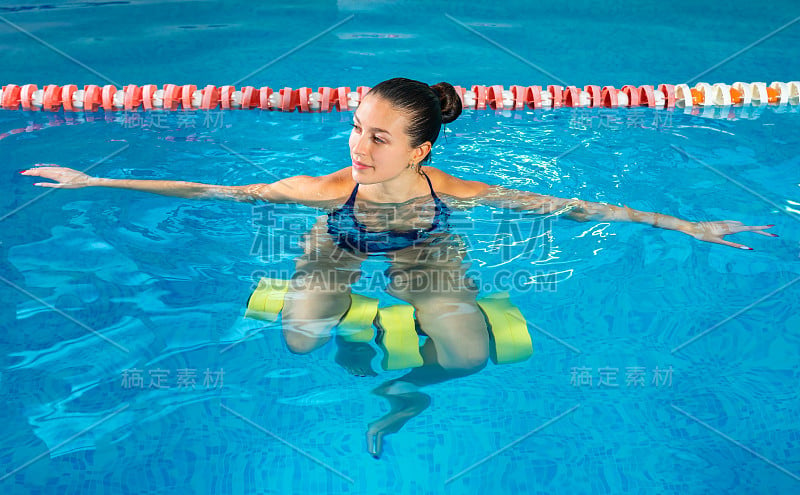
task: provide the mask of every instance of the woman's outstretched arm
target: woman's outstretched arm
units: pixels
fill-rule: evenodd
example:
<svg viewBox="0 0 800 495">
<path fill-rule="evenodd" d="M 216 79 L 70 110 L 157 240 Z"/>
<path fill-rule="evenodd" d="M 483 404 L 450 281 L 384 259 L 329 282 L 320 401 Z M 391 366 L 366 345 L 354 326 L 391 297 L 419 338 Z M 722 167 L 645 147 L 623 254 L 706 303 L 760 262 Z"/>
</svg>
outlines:
<svg viewBox="0 0 800 495">
<path fill-rule="evenodd" d="M 777 235 L 762 231 L 774 225 L 751 226 L 745 225 L 741 222 L 729 220 L 704 222 L 693 222 L 665 214 L 635 210 L 626 206 L 619 206 L 603 203 L 561 198 L 505 188 L 500 186 L 487 186 L 479 197 L 481 203 L 511 209 L 533 211 L 540 214 L 557 214 L 576 221 L 625 222 L 639 223 L 665 229 L 679 231 L 703 241 L 721 244 L 741 249 L 752 250 L 750 247 L 725 240 L 724 236 L 748 231 L 771 237 L 777 237 Z"/>
<path fill-rule="evenodd" d="M 254 184 L 239 186 L 226 186 L 183 181 L 116 179 L 94 177 L 70 168 L 38 163 L 36 167 L 20 172 L 25 175 L 36 176 L 57 181 L 51 182 L 34 183 L 35 186 L 65 189 L 73 189 L 87 187 L 104 187 L 134 190 L 169 196 L 193 199 L 217 199 L 250 202 L 264 201 L 275 203 L 296 203 L 318 207 L 341 196 L 341 187 L 336 187 L 341 181 L 342 171 L 322 177 L 300 176 L 289 177 L 270 184 Z"/>
</svg>

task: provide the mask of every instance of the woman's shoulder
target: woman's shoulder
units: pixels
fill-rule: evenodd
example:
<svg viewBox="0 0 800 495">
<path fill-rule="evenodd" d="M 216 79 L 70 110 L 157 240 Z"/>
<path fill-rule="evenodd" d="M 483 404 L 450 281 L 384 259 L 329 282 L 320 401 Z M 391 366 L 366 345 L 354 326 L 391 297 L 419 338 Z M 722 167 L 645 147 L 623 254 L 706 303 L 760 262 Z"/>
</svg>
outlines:
<svg viewBox="0 0 800 495">
<path fill-rule="evenodd" d="M 485 193 L 488 189 L 489 185 L 483 182 L 466 180 L 458 178 L 432 166 L 423 166 L 422 170 L 427 174 L 430 179 L 435 192 L 438 194 L 443 194 L 459 198 L 466 199 L 475 197 Z"/>
<path fill-rule="evenodd" d="M 306 188 L 317 190 L 320 195 L 333 199 L 349 194 L 355 183 L 350 172 L 350 168 L 348 167 L 325 175 L 311 176 L 295 176 Z"/>
</svg>

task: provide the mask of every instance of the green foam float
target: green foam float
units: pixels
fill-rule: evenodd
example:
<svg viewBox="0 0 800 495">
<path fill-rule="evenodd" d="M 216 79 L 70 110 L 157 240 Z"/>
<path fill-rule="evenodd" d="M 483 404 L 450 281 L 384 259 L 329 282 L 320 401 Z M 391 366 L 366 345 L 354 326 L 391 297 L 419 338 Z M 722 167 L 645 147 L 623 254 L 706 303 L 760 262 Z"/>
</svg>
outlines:
<svg viewBox="0 0 800 495">
<path fill-rule="evenodd" d="M 351 342 L 369 342 L 374 339 L 383 352 L 382 367 L 386 371 L 418 367 L 423 365 L 423 359 L 419 351 L 420 343 L 413 305 L 400 304 L 379 308 L 377 299 L 351 293 L 351 305 L 338 324 L 336 333 L 345 340 Z M 524 361 L 533 354 L 532 342 L 525 319 L 519 309 L 513 305 L 507 292 L 490 294 L 476 302 L 486 318 L 490 336 L 490 358 L 496 364 L 506 364 Z M 245 317 L 274 322 L 283 309 L 284 299 L 289 287 L 289 280 L 265 278 L 260 279 L 257 287 L 248 300 Z"/>
</svg>

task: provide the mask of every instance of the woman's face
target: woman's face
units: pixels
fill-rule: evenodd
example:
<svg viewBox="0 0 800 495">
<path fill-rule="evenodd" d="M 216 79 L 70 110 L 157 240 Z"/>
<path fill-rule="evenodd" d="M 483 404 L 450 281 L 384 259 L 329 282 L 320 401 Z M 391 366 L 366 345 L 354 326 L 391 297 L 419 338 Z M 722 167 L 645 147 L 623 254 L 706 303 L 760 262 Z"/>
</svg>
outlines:
<svg viewBox="0 0 800 495">
<path fill-rule="evenodd" d="M 409 163 L 419 163 L 430 148 L 430 143 L 426 142 L 416 148 L 412 148 L 406 129 L 409 123 L 405 114 L 393 108 L 389 102 L 377 96 L 366 96 L 354 113 L 353 126 L 349 141 L 352 163 L 352 175 L 354 180 L 361 184 L 370 184 L 379 183 L 394 178 L 409 169 Z"/>
</svg>

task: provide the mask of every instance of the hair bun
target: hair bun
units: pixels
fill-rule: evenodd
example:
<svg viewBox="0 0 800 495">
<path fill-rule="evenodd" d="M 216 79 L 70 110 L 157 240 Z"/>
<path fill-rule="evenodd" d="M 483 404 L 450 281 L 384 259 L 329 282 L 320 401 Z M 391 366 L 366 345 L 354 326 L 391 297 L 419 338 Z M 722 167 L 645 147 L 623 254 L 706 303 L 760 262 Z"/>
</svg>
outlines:
<svg viewBox="0 0 800 495">
<path fill-rule="evenodd" d="M 446 82 L 440 82 L 429 87 L 438 95 L 440 101 L 442 118 L 443 125 L 449 123 L 455 120 L 462 113 L 462 104 L 461 99 L 452 85 Z"/>
</svg>

